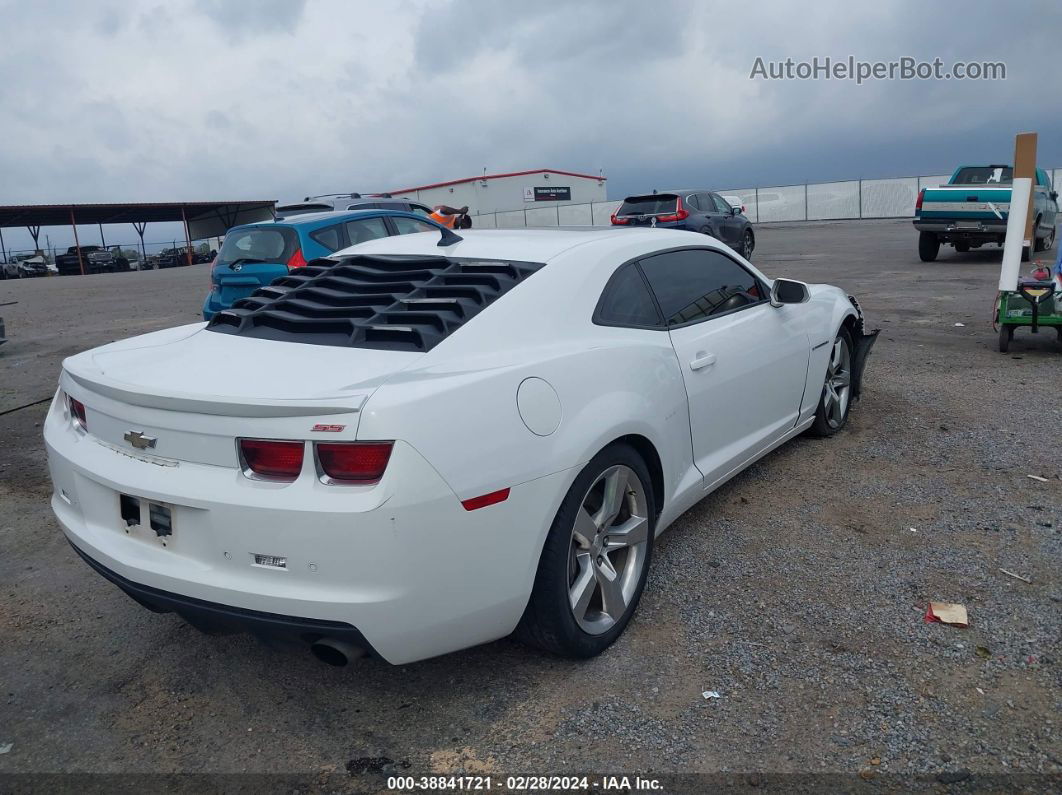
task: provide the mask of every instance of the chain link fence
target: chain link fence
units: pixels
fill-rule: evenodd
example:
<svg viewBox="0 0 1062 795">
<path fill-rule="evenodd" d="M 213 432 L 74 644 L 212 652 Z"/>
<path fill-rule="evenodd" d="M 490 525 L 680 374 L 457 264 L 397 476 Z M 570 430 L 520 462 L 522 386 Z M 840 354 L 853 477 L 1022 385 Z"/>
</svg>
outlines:
<svg viewBox="0 0 1062 795">
<path fill-rule="evenodd" d="M 950 174 L 886 179 L 868 179 L 768 187 L 727 189 L 715 191 L 723 195 L 739 197 L 750 220 L 757 223 L 904 218 L 913 217 L 915 203 L 922 188 L 939 186 L 947 182 Z M 585 204 L 559 205 L 477 215 L 473 219 L 474 228 L 509 228 L 573 226 L 609 226 L 611 214 L 621 205 L 620 200 Z M 1056 191 L 1062 192 L 1062 167 L 1047 171 Z"/>
</svg>

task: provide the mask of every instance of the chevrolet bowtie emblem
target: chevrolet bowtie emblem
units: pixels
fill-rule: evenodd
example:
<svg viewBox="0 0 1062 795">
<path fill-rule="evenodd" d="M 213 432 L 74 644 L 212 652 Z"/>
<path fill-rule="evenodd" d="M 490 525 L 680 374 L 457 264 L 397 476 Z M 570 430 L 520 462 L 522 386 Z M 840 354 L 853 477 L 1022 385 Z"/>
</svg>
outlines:
<svg viewBox="0 0 1062 795">
<path fill-rule="evenodd" d="M 134 448 L 142 450 L 155 447 L 157 442 L 157 437 L 147 436 L 141 432 L 137 431 L 129 431 L 124 434 L 123 439 L 131 444 Z"/>
</svg>

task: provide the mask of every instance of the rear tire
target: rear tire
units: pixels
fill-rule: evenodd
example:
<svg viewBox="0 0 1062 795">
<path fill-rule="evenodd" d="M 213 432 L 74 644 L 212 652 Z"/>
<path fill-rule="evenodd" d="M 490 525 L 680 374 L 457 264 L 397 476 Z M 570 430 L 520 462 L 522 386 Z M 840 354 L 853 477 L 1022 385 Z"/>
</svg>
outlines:
<svg viewBox="0 0 1062 795">
<path fill-rule="evenodd" d="M 1038 216 L 1035 221 L 1033 227 L 1033 251 L 1038 252 L 1047 250 L 1046 237 L 1043 238 L 1037 237 L 1040 229 L 1042 218 Z"/>
<path fill-rule="evenodd" d="M 1008 352 L 1010 343 L 1013 339 L 1015 327 L 1013 325 L 1001 324 L 999 328 L 999 335 L 998 344 L 999 352 L 1004 353 Z"/>
<path fill-rule="evenodd" d="M 514 635 L 527 644 L 565 657 L 588 658 L 600 654 L 621 635 L 635 611 L 644 588 L 651 560 L 656 518 L 656 506 L 649 472 L 641 456 L 627 444 L 613 444 L 594 457 L 578 475 L 561 504 L 545 542 L 529 602 Z"/>
<path fill-rule="evenodd" d="M 918 250 L 921 261 L 926 262 L 931 262 L 936 260 L 940 249 L 940 241 L 938 237 L 935 233 L 922 231 L 919 236 Z"/>
<path fill-rule="evenodd" d="M 954 247 L 957 253 L 966 253 L 970 251 L 970 245 L 967 243 L 955 243 Z"/>
<path fill-rule="evenodd" d="M 1048 235 L 1038 242 L 1038 250 L 1046 252 L 1051 250 L 1054 245 L 1056 234 L 1056 229 L 1052 227 Z"/>
<path fill-rule="evenodd" d="M 754 248 L 754 237 L 750 229 L 746 229 L 743 235 L 741 254 L 748 261 L 750 261 Z"/>
<path fill-rule="evenodd" d="M 851 388 L 854 359 L 854 347 L 848 330 L 842 327 L 835 339 L 831 349 L 823 388 L 810 431 L 811 435 L 821 437 L 831 436 L 843 429 L 847 422 L 851 406 Z"/>
</svg>

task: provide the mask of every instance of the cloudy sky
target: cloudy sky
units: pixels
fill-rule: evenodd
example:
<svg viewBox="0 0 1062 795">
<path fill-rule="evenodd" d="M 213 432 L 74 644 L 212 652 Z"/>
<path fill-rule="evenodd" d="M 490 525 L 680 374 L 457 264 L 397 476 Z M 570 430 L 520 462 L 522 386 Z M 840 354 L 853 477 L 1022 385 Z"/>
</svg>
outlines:
<svg viewBox="0 0 1062 795">
<path fill-rule="evenodd" d="M 518 3 L 484 0 L 305 0 L 0 0 L 0 204 L 235 198 L 295 199 L 311 193 L 382 190 L 482 173 L 549 167 L 606 174 L 610 198 L 667 184 L 745 187 L 847 178 L 946 173 L 963 161 L 1010 161 L 1016 130 L 1040 131 L 1040 164 L 1062 167 L 1062 101 L 1055 95 L 1062 64 L 1062 3 L 1050 0 L 1002 5 L 997 2 L 706 2 L 702 0 L 618 0 Z M 852 56 L 862 60 L 1004 61 L 1006 81 L 766 81 L 749 79 L 754 61 Z M 23 239 L 12 229 L 4 235 L 12 248 Z"/>
</svg>

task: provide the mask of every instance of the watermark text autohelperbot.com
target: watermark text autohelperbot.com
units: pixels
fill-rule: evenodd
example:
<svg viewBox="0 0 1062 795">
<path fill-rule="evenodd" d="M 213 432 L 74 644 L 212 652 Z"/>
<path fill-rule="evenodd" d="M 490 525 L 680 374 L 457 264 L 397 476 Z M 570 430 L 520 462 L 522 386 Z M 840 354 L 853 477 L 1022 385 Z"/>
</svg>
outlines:
<svg viewBox="0 0 1062 795">
<path fill-rule="evenodd" d="M 838 58 L 816 56 L 808 60 L 767 60 L 757 56 L 752 66 L 749 78 L 764 80 L 825 80 L 854 81 L 860 85 L 865 82 L 883 80 L 1007 80 L 1006 63 L 998 61 L 957 61 L 947 65 L 938 57 L 928 61 L 906 56 L 887 61 L 864 61 L 854 57 Z"/>
</svg>

